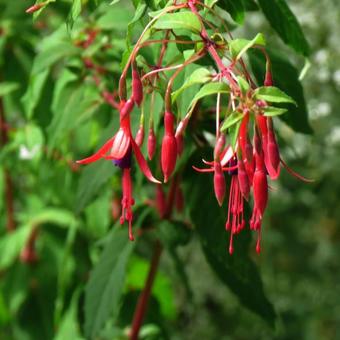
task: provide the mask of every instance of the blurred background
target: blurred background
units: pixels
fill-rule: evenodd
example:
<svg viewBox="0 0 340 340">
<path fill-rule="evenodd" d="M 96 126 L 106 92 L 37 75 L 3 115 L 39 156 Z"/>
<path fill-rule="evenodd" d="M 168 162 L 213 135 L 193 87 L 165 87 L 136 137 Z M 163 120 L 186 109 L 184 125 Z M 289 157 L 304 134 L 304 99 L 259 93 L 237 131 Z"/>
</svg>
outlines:
<svg viewBox="0 0 340 340">
<path fill-rule="evenodd" d="M 80 177 L 72 162 L 75 157 L 85 153 L 88 148 L 102 142 L 116 122 L 110 119 L 110 108 L 103 104 L 94 85 L 85 81 L 80 94 L 73 78 L 74 73 L 85 79 L 86 71 L 68 43 L 83 39 L 84 27 L 97 21 L 106 34 L 101 38 L 116 44 L 108 53 L 112 61 L 106 68 L 114 74 L 119 74 L 119 60 L 125 49 L 124 15 L 131 19 L 129 11 L 121 3 L 121 17 L 109 18 L 107 3 L 99 7 L 89 1 L 88 12 L 97 11 L 86 19 L 78 19 L 70 36 L 61 28 L 67 15 L 69 25 L 73 25 L 72 14 L 68 14 L 68 5 L 61 0 L 56 11 L 49 10 L 34 23 L 24 11 L 32 2 L 24 0 L 13 3 L 0 0 L 0 96 L 2 111 L 6 113 L 2 134 L 0 157 L 0 227 L 0 339 L 53 339 L 53 326 L 68 307 L 68 332 L 83 315 L 73 307 L 73 301 L 79 301 L 91 265 L 99 256 L 98 240 L 103 239 L 113 222 L 110 211 L 118 197 L 112 193 L 118 179 L 114 175 L 107 186 L 102 186 L 113 173 L 109 168 L 97 165 Z M 278 316 L 275 329 L 268 326 L 265 321 L 243 307 L 238 300 L 217 278 L 207 263 L 196 238 L 178 250 L 184 264 L 190 287 L 190 299 L 168 256 L 164 255 L 150 310 L 161 308 L 170 339 L 340 339 L 340 208 L 340 119 L 338 113 L 340 102 L 340 3 L 336 0 L 289 0 L 289 4 L 296 15 L 311 46 L 310 68 L 302 80 L 313 135 L 298 134 L 283 123 L 277 123 L 284 160 L 294 169 L 305 176 L 316 179 L 314 184 L 303 183 L 285 172 L 273 188 L 264 226 L 262 252 L 260 256 L 253 256 L 259 268 L 267 297 L 273 304 Z M 263 32 L 271 44 L 279 46 L 299 69 L 303 68 L 305 60 L 298 58 L 276 38 L 261 13 L 248 12 L 244 27 L 236 29 L 234 35 L 252 37 L 257 32 Z M 137 256 L 132 262 L 126 285 L 139 290 L 147 272 L 147 260 Z M 38 232 L 37 249 L 38 263 L 32 254 L 22 254 L 22 246 L 35 225 L 46 224 L 46 228 Z M 53 115 L 62 109 L 66 117 L 69 111 L 85 111 L 75 120 L 64 120 L 61 126 Z M 152 314 L 141 338 L 161 338 L 155 329 Z M 121 318 L 130 317 L 129 302 L 134 305 L 137 297 L 130 295 L 124 301 Z M 14 196 L 15 221 L 8 221 L 7 200 Z M 76 229 L 64 227 L 72 224 L 82 211 L 83 222 L 75 240 Z M 21 226 L 23 231 L 10 238 L 6 233 L 6 223 L 8 228 Z M 94 183 L 101 195 L 85 191 L 89 182 Z M 67 60 L 48 72 L 44 72 L 61 57 Z M 109 78 L 106 85 L 114 89 L 116 81 Z M 69 99 L 66 104 L 59 101 L 61 93 Z M 103 51 L 95 50 L 96 56 L 100 62 Z M 70 137 L 64 138 L 67 129 L 74 146 L 69 148 Z M 57 333 L 56 339 L 68 339 L 63 333 Z M 103 334 L 100 339 L 115 339 L 112 335 Z M 33 60 L 38 51 L 42 55 L 45 50 L 49 53 Z M 52 32 L 58 43 L 48 40 Z M 108 126 L 108 130 L 100 134 L 101 126 Z M 97 117 L 95 123 L 90 119 L 95 113 Z M 70 73 L 62 71 L 66 64 Z M 22 261 L 15 261 L 19 253 Z"/>
</svg>

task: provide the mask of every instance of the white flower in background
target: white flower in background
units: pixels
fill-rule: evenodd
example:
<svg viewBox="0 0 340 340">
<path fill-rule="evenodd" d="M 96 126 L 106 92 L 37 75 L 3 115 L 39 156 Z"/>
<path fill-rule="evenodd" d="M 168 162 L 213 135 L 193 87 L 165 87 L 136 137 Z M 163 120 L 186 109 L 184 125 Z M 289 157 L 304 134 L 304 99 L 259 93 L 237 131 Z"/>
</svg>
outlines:
<svg viewBox="0 0 340 340">
<path fill-rule="evenodd" d="M 334 145 L 335 144 L 339 144 L 340 142 L 340 126 L 336 126 L 330 131 L 329 138 L 329 142 Z"/>
<path fill-rule="evenodd" d="M 310 118 L 313 119 L 317 119 L 322 118 L 328 116 L 331 112 L 331 105 L 327 102 L 323 102 L 319 103 L 314 107 L 310 109 Z"/>
<path fill-rule="evenodd" d="M 338 88 L 339 86 L 340 88 L 340 69 L 339 69 L 335 71 L 333 75 L 333 79 L 334 81 Z"/>
<path fill-rule="evenodd" d="M 34 158 L 40 150 L 41 145 L 35 145 L 32 149 L 28 149 L 26 145 L 21 144 L 19 150 L 19 158 L 23 160 L 30 160 Z"/>
</svg>

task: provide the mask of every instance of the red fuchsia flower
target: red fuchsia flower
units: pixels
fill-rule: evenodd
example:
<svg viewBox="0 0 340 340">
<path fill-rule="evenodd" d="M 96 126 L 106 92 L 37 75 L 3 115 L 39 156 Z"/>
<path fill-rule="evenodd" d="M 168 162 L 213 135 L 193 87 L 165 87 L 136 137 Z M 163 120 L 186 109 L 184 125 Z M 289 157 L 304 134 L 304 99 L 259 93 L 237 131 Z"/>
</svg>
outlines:
<svg viewBox="0 0 340 340">
<path fill-rule="evenodd" d="M 177 144 L 175 136 L 174 127 L 174 115 L 170 112 L 165 112 L 164 116 L 164 120 L 165 132 L 162 142 L 161 159 L 161 164 L 162 170 L 164 177 L 164 182 L 166 183 L 172 174 L 174 170 L 176 165 L 177 153 Z"/>
<path fill-rule="evenodd" d="M 141 124 L 138 130 L 135 138 L 136 143 L 140 148 L 143 144 L 144 140 L 144 134 L 145 136 L 144 130 L 144 126 L 142 125 Z"/>
<path fill-rule="evenodd" d="M 184 138 L 182 134 L 176 135 L 175 133 L 176 142 L 177 146 L 177 150 L 178 156 L 181 156 L 184 150 Z"/>
<path fill-rule="evenodd" d="M 240 232 L 245 227 L 244 212 L 244 198 L 241 189 L 238 173 L 238 169 L 228 171 L 231 176 L 231 180 L 229 196 L 228 209 L 228 215 L 225 227 L 227 231 L 230 231 L 229 252 L 232 255 L 234 250 L 233 245 L 233 239 L 234 235 Z M 230 163 L 231 166 L 238 164 L 237 158 L 233 158 Z"/>
<path fill-rule="evenodd" d="M 255 161 L 256 167 L 253 180 L 253 186 L 254 204 L 252 216 L 250 222 L 250 229 L 258 231 L 258 237 L 256 246 L 256 250 L 259 254 L 260 250 L 261 232 L 262 219 L 267 205 L 268 197 L 268 187 L 266 170 L 265 166 L 264 155 L 262 147 L 260 138 L 256 129 L 254 137 Z"/>
<path fill-rule="evenodd" d="M 132 195 L 131 166 L 131 160 L 132 154 L 134 154 L 138 164 L 143 173 L 151 182 L 160 183 L 152 174 L 150 169 L 146 161 L 132 135 L 130 124 L 130 113 L 133 109 L 133 105 L 131 105 L 131 98 L 125 103 L 124 101 L 121 105 L 120 116 L 120 127 L 115 136 L 110 139 L 93 155 L 84 159 L 77 161 L 80 164 L 88 164 L 96 161 L 102 158 L 113 161 L 114 164 L 123 170 L 122 185 L 123 197 L 121 202 L 122 208 L 122 214 L 120 220 L 121 225 L 127 220 L 129 224 L 129 236 L 130 240 L 133 240 L 132 229 L 132 222 L 133 216 L 131 207 L 133 206 L 134 202 Z"/>
<path fill-rule="evenodd" d="M 259 128 L 261 136 L 261 140 L 265 166 L 270 178 L 274 180 L 278 178 L 280 173 L 280 157 L 278 145 L 276 141 L 275 134 L 273 128 L 272 119 L 261 115 L 257 115 L 256 122 Z"/>
<path fill-rule="evenodd" d="M 132 73 L 132 96 L 135 102 L 138 106 L 140 106 L 143 100 L 143 87 L 141 79 L 137 70 L 133 66 Z"/>
<path fill-rule="evenodd" d="M 248 134 L 249 112 L 246 112 L 243 119 L 242 120 L 240 127 L 238 139 L 238 144 L 241 150 L 241 155 L 243 162 L 244 167 L 248 176 L 250 187 L 252 182 L 255 168 L 255 166 L 253 154 L 253 147 L 250 141 L 249 135 Z"/>
<path fill-rule="evenodd" d="M 135 204 L 134 200 L 132 196 L 132 185 L 131 176 L 130 171 L 131 173 L 131 168 L 129 167 L 127 168 L 123 168 L 122 187 L 123 195 L 121 203 L 122 207 L 122 213 L 120 219 L 120 224 L 124 224 L 125 221 L 128 221 L 129 239 L 133 242 L 134 238 L 132 231 L 132 224 L 133 216 L 132 209 L 131 207 Z"/>
<path fill-rule="evenodd" d="M 225 195 L 226 187 L 225 179 L 221 164 L 220 162 L 216 161 L 214 163 L 214 188 L 215 196 L 220 206 L 222 206 Z"/>
</svg>

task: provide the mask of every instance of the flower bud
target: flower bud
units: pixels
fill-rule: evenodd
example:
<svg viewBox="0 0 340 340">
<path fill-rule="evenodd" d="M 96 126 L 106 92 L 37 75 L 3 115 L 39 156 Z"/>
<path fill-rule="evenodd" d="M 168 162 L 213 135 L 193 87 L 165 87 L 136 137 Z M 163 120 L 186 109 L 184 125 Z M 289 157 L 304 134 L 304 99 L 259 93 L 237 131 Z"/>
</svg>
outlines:
<svg viewBox="0 0 340 340">
<path fill-rule="evenodd" d="M 215 196 L 220 206 L 222 206 L 225 195 L 226 189 L 225 177 L 224 176 L 220 162 L 215 162 L 214 165 L 214 188 Z"/>
<path fill-rule="evenodd" d="M 247 173 L 242 159 L 238 159 L 238 171 L 237 176 L 238 174 L 238 180 L 240 188 L 240 190 L 243 196 L 246 200 L 248 200 L 250 189 L 249 181 Z"/>
<path fill-rule="evenodd" d="M 47 3 L 46 1 L 38 4 L 36 4 L 28 8 L 25 12 L 29 14 L 33 13 L 39 10 L 48 4 Z"/>
<path fill-rule="evenodd" d="M 120 116 L 121 120 L 125 118 L 125 117 L 131 113 L 134 107 L 134 102 L 133 98 L 129 98 L 126 102 L 122 107 L 120 112 Z"/>
<path fill-rule="evenodd" d="M 226 139 L 225 140 L 225 135 L 221 133 L 217 139 L 217 141 L 214 150 L 214 159 L 217 161 L 219 159 L 224 147 Z"/>
<path fill-rule="evenodd" d="M 254 174 L 253 181 L 254 204 L 254 205 L 257 210 L 260 213 L 261 219 L 263 215 L 267 204 L 268 198 L 268 187 L 267 178 L 264 167 L 262 166 L 263 162 L 263 161 L 264 160 L 260 161 L 260 166 L 259 168 L 257 164 L 256 166 L 256 170 Z M 260 156 L 256 158 L 256 164 L 258 160 L 258 159 Z"/>
<path fill-rule="evenodd" d="M 271 119 L 269 120 L 268 121 L 268 134 L 267 149 L 268 161 L 266 165 L 269 175 L 271 179 L 277 179 L 280 173 L 280 156 L 279 149 L 275 136 Z"/>
<path fill-rule="evenodd" d="M 139 75 L 138 71 L 135 69 L 133 69 L 132 72 L 132 96 L 135 102 L 138 106 L 140 106 L 143 100 L 143 87 L 142 82 Z"/>
<path fill-rule="evenodd" d="M 174 136 L 176 137 L 177 149 L 178 156 L 182 155 L 184 148 L 184 138 L 182 134 L 181 134 Z"/>
<path fill-rule="evenodd" d="M 273 86 L 273 83 L 271 71 L 268 69 L 266 72 L 265 76 L 264 85 L 265 86 Z"/>
<path fill-rule="evenodd" d="M 156 137 L 153 128 L 151 127 L 149 131 L 148 138 L 148 142 L 147 146 L 148 156 L 151 161 L 154 156 L 156 151 Z"/>
<path fill-rule="evenodd" d="M 161 160 L 161 164 L 162 170 L 164 177 L 164 181 L 167 182 L 169 177 L 170 177 L 174 170 L 176 165 L 177 153 L 177 144 L 176 139 L 174 133 L 174 115 L 170 112 L 165 112 L 164 117 L 165 134 L 162 141 Z"/>
<path fill-rule="evenodd" d="M 135 138 L 136 144 L 140 147 L 142 146 L 144 139 L 144 126 L 142 125 L 141 124 L 138 130 Z"/>
</svg>

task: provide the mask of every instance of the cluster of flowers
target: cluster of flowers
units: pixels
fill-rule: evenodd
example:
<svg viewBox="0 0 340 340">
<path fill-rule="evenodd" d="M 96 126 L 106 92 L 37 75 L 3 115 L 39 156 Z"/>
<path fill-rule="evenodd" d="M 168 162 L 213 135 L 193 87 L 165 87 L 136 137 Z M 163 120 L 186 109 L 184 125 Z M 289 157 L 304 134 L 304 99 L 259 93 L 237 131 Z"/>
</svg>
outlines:
<svg viewBox="0 0 340 340">
<path fill-rule="evenodd" d="M 147 87 L 153 91 L 161 73 L 174 71 L 168 80 L 164 100 L 165 108 L 163 117 L 164 131 L 161 146 L 161 157 L 160 161 L 165 183 L 170 179 L 175 169 L 177 160 L 183 150 L 183 136 L 194 110 L 192 109 L 180 120 L 174 115 L 171 96 L 174 80 L 182 70 L 204 56 L 209 55 L 215 63 L 217 71 L 211 74 L 210 82 L 225 84 L 228 88 L 228 103 L 229 115 L 226 119 L 231 124 L 237 124 L 235 141 L 228 144 L 220 113 L 222 93 L 217 91 L 216 116 L 216 141 L 214 149 L 213 161 L 204 161 L 208 168 L 202 169 L 194 167 L 199 172 L 213 172 L 215 196 L 221 206 L 226 196 L 226 188 L 225 171 L 231 176 L 226 230 L 230 232 L 229 253 L 233 254 L 233 237 L 246 227 L 244 208 L 246 203 L 252 195 L 253 209 L 249 223 L 250 229 L 258 233 L 256 251 L 260 253 L 261 227 L 268 199 L 268 177 L 274 181 L 279 177 L 281 164 L 286 167 L 280 156 L 279 149 L 273 126 L 272 114 L 266 114 L 273 96 L 260 96 L 257 88 L 241 57 L 230 56 L 230 49 L 227 42 L 223 44 L 212 39 L 205 27 L 207 23 L 199 10 L 205 7 L 214 13 L 213 9 L 198 1 L 190 0 L 179 4 L 175 1 L 152 19 L 145 28 L 133 49 L 122 73 L 119 84 L 119 103 L 113 106 L 117 107 L 120 115 L 120 123 L 118 131 L 95 154 L 76 162 L 80 164 L 87 164 L 102 159 L 110 160 L 122 170 L 121 225 L 127 220 L 129 227 L 129 238 L 133 241 L 132 224 L 133 216 L 132 207 L 134 203 L 132 188 L 131 171 L 132 157 L 134 157 L 144 175 L 158 187 L 161 182 L 154 177 L 141 150 L 145 133 L 143 115 L 137 133 L 134 137 L 131 128 L 131 114 L 135 107 L 142 107 Z M 151 40 L 152 33 L 145 39 L 146 34 L 154 31 L 158 33 L 161 28 L 154 25 L 164 15 L 173 15 L 182 11 L 193 14 L 200 24 L 199 41 L 180 40 L 169 26 L 164 28 L 164 39 Z M 169 43 L 184 44 L 197 44 L 198 41 L 201 47 L 181 64 L 163 66 L 164 57 Z M 161 45 L 159 61 L 146 72 L 138 70 L 136 58 L 140 49 L 157 43 Z M 259 47 L 267 59 L 266 75 L 262 89 L 267 88 L 269 92 L 262 91 L 262 93 L 272 94 L 277 92 L 273 86 L 269 58 L 264 49 Z M 147 149 L 149 160 L 154 157 L 157 143 L 152 121 L 150 121 L 147 141 Z M 127 97 L 127 74 L 131 72 L 131 94 Z M 298 175 L 288 168 L 291 173 L 303 179 Z M 285 95 L 285 101 L 292 100 Z M 227 58 L 231 62 L 226 65 Z"/>
</svg>

